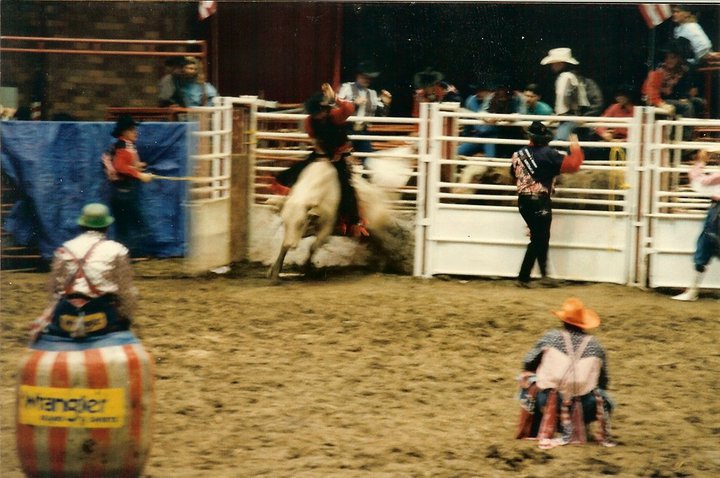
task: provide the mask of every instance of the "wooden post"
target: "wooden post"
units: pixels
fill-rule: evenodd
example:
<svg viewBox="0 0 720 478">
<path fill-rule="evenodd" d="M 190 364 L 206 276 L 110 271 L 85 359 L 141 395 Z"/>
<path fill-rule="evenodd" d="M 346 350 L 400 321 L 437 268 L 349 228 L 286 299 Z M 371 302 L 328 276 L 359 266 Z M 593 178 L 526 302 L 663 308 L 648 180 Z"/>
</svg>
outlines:
<svg viewBox="0 0 720 478">
<path fill-rule="evenodd" d="M 230 222 L 231 260 L 234 262 L 246 260 L 247 256 L 249 224 L 250 192 L 251 185 L 249 183 L 250 174 L 249 147 L 249 142 L 251 138 L 248 109 L 243 106 L 235 106 L 233 113 L 233 129 L 231 167 L 231 182 L 230 186 L 231 196 L 231 215 Z"/>
</svg>

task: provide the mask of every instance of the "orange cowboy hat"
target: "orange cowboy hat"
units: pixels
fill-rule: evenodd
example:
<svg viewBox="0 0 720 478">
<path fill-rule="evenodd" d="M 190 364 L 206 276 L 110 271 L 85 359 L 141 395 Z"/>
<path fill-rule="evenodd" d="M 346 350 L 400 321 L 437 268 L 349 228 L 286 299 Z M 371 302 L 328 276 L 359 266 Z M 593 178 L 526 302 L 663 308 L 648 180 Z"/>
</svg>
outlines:
<svg viewBox="0 0 720 478">
<path fill-rule="evenodd" d="M 561 311 L 551 311 L 564 322 L 582 329 L 592 329 L 598 327 L 600 324 L 600 319 L 598 315 L 594 310 L 586 308 L 580 299 L 571 297 L 564 300 Z"/>
</svg>

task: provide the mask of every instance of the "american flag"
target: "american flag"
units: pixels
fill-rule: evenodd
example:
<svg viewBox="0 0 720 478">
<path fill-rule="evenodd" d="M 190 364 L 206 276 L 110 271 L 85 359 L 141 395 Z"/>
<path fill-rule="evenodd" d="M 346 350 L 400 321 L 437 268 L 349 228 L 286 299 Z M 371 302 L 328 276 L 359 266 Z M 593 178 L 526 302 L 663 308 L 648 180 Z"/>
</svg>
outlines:
<svg viewBox="0 0 720 478">
<path fill-rule="evenodd" d="M 648 27 L 649 28 L 653 28 L 660 24 L 672 16 L 672 11 L 669 4 L 640 4 L 639 7 L 642 15 Z"/>
<path fill-rule="evenodd" d="M 198 6 L 198 14 L 201 21 L 206 19 L 216 12 L 217 8 L 217 2 L 213 0 L 200 0 Z"/>
</svg>

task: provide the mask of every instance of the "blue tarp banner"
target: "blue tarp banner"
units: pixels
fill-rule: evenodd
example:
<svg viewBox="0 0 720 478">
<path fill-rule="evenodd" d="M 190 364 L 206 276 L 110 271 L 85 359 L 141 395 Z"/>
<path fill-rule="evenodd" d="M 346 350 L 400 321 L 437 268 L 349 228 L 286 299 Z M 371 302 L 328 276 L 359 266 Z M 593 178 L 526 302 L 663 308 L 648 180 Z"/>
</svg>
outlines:
<svg viewBox="0 0 720 478">
<path fill-rule="evenodd" d="M 9 121 L 0 123 L 1 162 L 3 171 L 17 187 L 18 200 L 3 225 L 11 233 L 18 244 L 38 246 L 44 259 L 51 259 L 54 249 L 81 232 L 76 222 L 84 205 L 91 202 L 100 202 L 109 205 L 111 188 L 103 169 L 100 155 L 117 140 L 110 135 L 115 123 L 103 122 L 58 122 Z M 147 226 L 145 247 L 148 254 L 157 257 L 183 256 L 186 248 L 186 220 L 184 207 L 188 185 L 183 181 L 154 180 L 141 185 L 141 195 L 143 219 Z M 189 152 L 194 151 L 190 131 L 195 128 L 195 123 L 149 122 L 138 125 L 139 136 L 136 145 L 141 160 L 148 164 L 147 171 L 165 176 L 186 176 Z M 108 236 L 115 237 L 112 225 Z"/>
</svg>

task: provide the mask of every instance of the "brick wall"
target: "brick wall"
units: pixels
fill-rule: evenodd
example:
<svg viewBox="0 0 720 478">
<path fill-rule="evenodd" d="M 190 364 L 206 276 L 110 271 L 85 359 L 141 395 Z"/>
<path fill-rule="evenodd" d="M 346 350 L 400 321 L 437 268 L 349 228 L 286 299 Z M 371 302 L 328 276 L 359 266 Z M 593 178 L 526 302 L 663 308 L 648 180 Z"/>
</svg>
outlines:
<svg viewBox="0 0 720 478">
<path fill-rule="evenodd" d="M 102 120 L 108 106 L 157 106 L 157 82 L 164 73 L 165 57 L 49 54 L 3 52 L 0 84 L 19 88 L 19 105 L 28 105 L 43 83 L 45 95 L 43 106 L 44 119 L 49 119 L 58 113 L 68 113 L 80 120 Z M 3 0 L 1 4 L 2 34 L 6 36 L 24 36 L 115 39 L 172 40 L 202 39 L 206 27 L 197 21 L 197 2 L 179 2 L 135 1 L 131 2 Z M 87 43 L 78 43 L 75 48 L 92 49 Z M 182 51 L 176 48 L 159 47 L 159 51 Z M 62 48 L 62 44 L 54 43 L 47 47 Z M 11 46 L 5 40 L 2 46 Z"/>
</svg>

